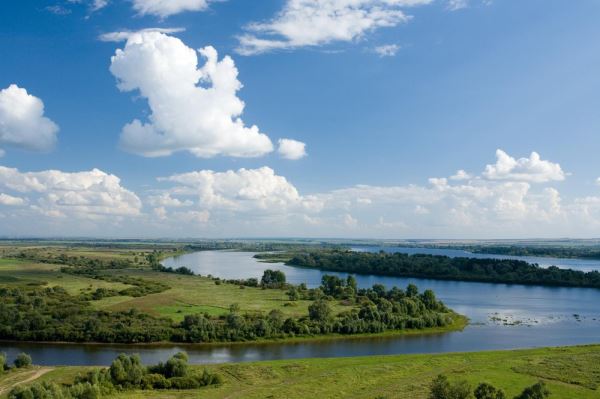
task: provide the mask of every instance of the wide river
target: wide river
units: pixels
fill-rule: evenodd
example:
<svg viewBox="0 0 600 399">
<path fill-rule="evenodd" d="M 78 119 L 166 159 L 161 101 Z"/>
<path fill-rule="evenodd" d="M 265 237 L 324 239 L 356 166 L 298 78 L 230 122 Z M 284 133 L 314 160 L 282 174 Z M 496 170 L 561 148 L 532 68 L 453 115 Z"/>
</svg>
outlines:
<svg viewBox="0 0 600 399">
<path fill-rule="evenodd" d="M 392 286 L 404 287 L 411 282 L 417 284 L 421 290 L 433 289 L 439 298 L 456 311 L 469 317 L 472 323 L 462 332 L 378 338 L 363 338 L 267 344 L 137 346 L 68 344 L 16 344 L 0 343 L 0 352 L 5 352 L 11 358 L 23 350 L 31 354 L 36 364 L 47 365 L 107 365 L 121 352 L 134 352 L 140 354 L 145 363 L 154 363 L 167 358 L 178 351 L 186 350 L 192 363 L 216 363 L 316 357 L 333 357 L 413 353 L 430 353 L 489 350 L 600 343 L 600 289 L 564 288 L 444 281 L 363 275 L 357 277 L 359 287 L 369 287 L 377 283 Z M 318 286 L 324 272 L 275 264 L 260 263 L 253 258 L 254 253 L 223 251 L 202 251 L 168 259 L 163 262 L 166 266 L 187 266 L 198 274 L 218 276 L 226 279 L 260 277 L 266 268 L 284 270 L 289 283 L 298 284 L 304 282 L 310 287 Z M 517 257 L 544 266 L 553 265 L 584 270 L 600 269 L 600 261 Z M 395 252 L 430 253 L 454 256 L 492 257 L 491 255 L 471 254 L 460 251 L 405 248 L 392 248 Z M 376 247 L 361 247 L 354 250 L 380 250 Z M 329 273 L 345 277 L 345 273 Z"/>
</svg>

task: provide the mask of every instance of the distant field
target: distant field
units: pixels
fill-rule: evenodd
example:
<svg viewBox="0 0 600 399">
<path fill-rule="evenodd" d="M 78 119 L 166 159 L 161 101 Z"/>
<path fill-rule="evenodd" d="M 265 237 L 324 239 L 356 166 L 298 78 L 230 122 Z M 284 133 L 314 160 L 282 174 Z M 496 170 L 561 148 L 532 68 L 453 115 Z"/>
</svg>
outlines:
<svg viewBox="0 0 600 399">
<path fill-rule="evenodd" d="M 466 379 L 472 385 L 485 381 L 504 389 L 510 399 L 524 388 L 540 380 L 545 381 L 552 393 L 551 399 L 600 399 L 600 346 L 582 346 L 577 347 L 432 355 L 409 355 L 324 359 L 313 359 L 218 365 L 208 367 L 222 375 L 226 381 L 219 387 L 188 391 L 142 391 L 123 393 L 113 397 L 121 399 L 214 398 L 275 398 L 279 399 L 310 398 L 381 398 L 426 399 L 429 384 L 438 373 L 446 374 L 451 380 Z M 42 376 L 39 380 L 48 380 L 67 383 L 86 368 L 59 367 Z M 7 377 L 0 377 L 0 386 Z"/>
<path fill-rule="evenodd" d="M 268 312 L 273 309 L 279 309 L 287 316 L 305 316 L 311 301 L 305 300 L 290 302 L 285 290 L 273 289 L 264 290 L 259 288 L 247 287 L 241 289 L 237 285 L 229 284 L 216 285 L 214 281 L 209 278 L 157 272 L 140 267 L 134 269 L 112 270 L 111 275 L 122 274 L 165 283 L 172 288 L 160 293 L 137 298 L 126 296 L 108 297 L 91 303 L 95 308 L 110 310 L 128 310 L 132 308 L 158 316 L 168 317 L 176 321 L 181 321 L 185 315 L 204 312 L 214 315 L 226 314 L 231 304 L 237 303 L 243 311 L 251 312 L 258 311 Z M 98 288 L 120 290 L 131 287 L 125 284 L 105 281 L 60 272 L 61 265 L 40 263 L 25 260 L 7 259 L 0 259 L 0 284 L 9 286 L 32 285 L 53 286 L 60 285 L 73 295 L 94 291 Z M 111 259 L 121 256 L 135 257 L 130 251 L 126 253 L 106 251 L 98 252 L 82 249 L 67 251 L 69 256 L 103 257 Z M 332 307 L 335 312 L 346 311 L 349 307 L 332 303 Z M 51 247 L 48 251 L 59 251 Z"/>
<path fill-rule="evenodd" d="M 84 292 L 95 290 L 98 288 L 105 288 L 119 290 L 130 287 L 128 285 L 110 282 L 66 274 L 60 272 L 60 265 L 37 263 L 25 260 L 5 259 L 0 259 L 0 284 L 11 286 L 28 285 L 61 286 L 67 290 L 70 294 L 74 295 Z"/>
</svg>

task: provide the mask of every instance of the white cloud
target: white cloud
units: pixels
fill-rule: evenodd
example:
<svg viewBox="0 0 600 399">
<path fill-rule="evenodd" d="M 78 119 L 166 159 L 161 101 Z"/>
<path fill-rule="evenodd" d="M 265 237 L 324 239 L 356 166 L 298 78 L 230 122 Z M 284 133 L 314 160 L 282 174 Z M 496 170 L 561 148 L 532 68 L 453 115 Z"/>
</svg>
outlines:
<svg viewBox="0 0 600 399">
<path fill-rule="evenodd" d="M 148 199 L 149 204 L 155 207 L 182 207 L 189 206 L 193 205 L 193 201 L 189 200 L 181 200 L 172 197 L 169 193 L 166 192 L 159 195 L 151 196 Z"/>
<path fill-rule="evenodd" d="M 351 214 L 346 214 L 344 215 L 343 216 L 343 222 L 345 226 L 349 228 L 353 228 L 357 227 L 358 223 L 358 220 L 354 218 Z"/>
<path fill-rule="evenodd" d="M 142 15 L 154 15 L 163 18 L 186 11 L 202 11 L 206 9 L 211 1 L 211 0 L 133 0 L 133 9 Z"/>
<path fill-rule="evenodd" d="M 140 214 L 141 202 L 134 193 L 122 187 L 118 177 L 96 169 L 90 171 L 71 173 L 54 170 L 49 170 L 38 172 L 21 172 L 17 169 L 0 166 L 0 187 L 20 193 L 29 195 L 32 205 L 28 208 L 47 216 L 56 217 L 66 216 L 85 219 L 94 219 L 102 217 L 108 217 L 135 216 Z M 13 198 L 13 205 L 26 205 L 27 201 L 24 198 L 22 204 L 16 204 Z M 11 199 L 5 196 L 5 200 Z"/>
<path fill-rule="evenodd" d="M 107 0 L 94 0 L 91 7 L 91 10 L 95 12 L 105 7 L 109 4 L 109 1 Z"/>
<path fill-rule="evenodd" d="M 0 193 L 0 205 L 11 206 L 20 206 L 25 204 L 27 202 L 22 198 L 9 195 L 2 193 Z"/>
<path fill-rule="evenodd" d="M 466 8 L 470 5 L 468 0 L 448 0 L 448 4 L 447 6 L 449 10 L 454 11 Z"/>
<path fill-rule="evenodd" d="M 128 40 L 131 37 L 143 33 L 156 32 L 168 34 L 177 33 L 185 31 L 185 28 L 175 27 L 177 28 L 158 28 L 155 27 L 151 28 L 146 28 L 141 30 L 133 31 L 127 30 L 110 32 L 102 34 L 97 38 L 100 40 L 106 42 L 120 42 Z"/>
<path fill-rule="evenodd" d="M 0 146 L 7 146 L 36 151 L 49 151 L 54 147 L 56 140 L 56 134 L 59 130 L 57 125 L 52 121 L 44 116 L 44 105 L 42 100 L 30 94 L 24 89 L 13 84 L 7 88 L 0 91 Z M 0 157 L 4 152 L 0 148 Z"/>
<path fill-rule="evenodd" d="M 273 150 L 273 146 L 268 136 L 260 132 L 257 126 L 247 127 L 240 117 L 246 104 L 235 95 L 242 86 L 237 78 L 238 72 L 233 61 L 228 55 L 219 61 L 216 49 L 208 46 L 199 51 L 206 61 L 199 69 L 197 52 L 178 39 L 156 31 L 143 31 L 134 33 L 128 32 L 125 49 L 118 49 L 112 59 L 110 70 L 118 80 L 118 86 L 121 91 L 139 90 L 141 96 L 147 99 L 152 112 L 147 123 L 136 119 L 124 126 L 121 137 L 121 146 L 125 150 L 146 156 L 166 156 L 178 151 L 188 151 L 199 157 L 210 157 L 218 155 L 241 157 L 261 156 Z"/>
<path fill-rule="evenodd" d="M 492 180 L 507 180 L 522 181 L 538 183 L 553 181 L 561 181 L 565 179 L 565 174 L 559 164 L 544 160 L 541 160 L 540 156 L 537 152 L 532 152 L 529 158 L 525 158 L 515 159 L 502 150 L 498 149 L 496 153 L 497 160 L 495 165 L 487 165 L 483 173 L 483 177 Z"/>
<path fill-rule="evenodd" d="M 409 20 L 408 16 L 401 10 L 405 7 L 429 4 L 433 0 L 287 0 L 283 8 L 274 18 L 269 21 L 249 24 L 246 28 L 246 33 L 239 38 L 238 53 L 245 55 L 257 54 L 280 49 L 290 49 L 309 46 L 317 46 L 335 42 L 349 42 L 360 38 L 369 32 L 379 28 L 392 27 Z"/>
<path fill-rule="evenodd" d="M 459 181 L 462 180 L 468 180 L 472 178 L 472 177 L 469 173 L 464 170 L 460 169 L 462 170 L 458 170 L 455 175 L 451 176 L 450 179 L 453 180 Z"/>
<path fill-rule="evenodd" d="M 175 183 L 179 185 L 169 190 L 170 195 L 183 195 L 195 197 L 200 208 L 205 209 L 216 209 L 238 211 L 248 211 L 261 210 L 271 212 L 278 212 L 295 207 L 311 206 L 310 199 L 306 200 L 300 196 L 296 188 L 282 176 L 278 176 L 271 168 L 264 167 L 256 169 L 240 169 L 236 171 L 230 170 L 226 172 L 216 172 L 208 170 L 179 174 L 164 178 L 160 178 L 159 181 Z"/>
<path fill-rule="evenodd" d="M 400 46 L 396 44 L 386 44 L 388 45 L 384 45 L 378 46 L 374 48 L 374 52 L 381 57 L 390 57 L 395 56 L 400 49 Z"/>
<path fill-rule="evenodd" d="M 301 159 L 307 155 L 305 148 L 306 144 L 302 142 L 290 139 L 280 139 L 278 142 L 279 146 L 278 151 L 279 155 L 284 159 L 295 160 Z"/>
</svg>

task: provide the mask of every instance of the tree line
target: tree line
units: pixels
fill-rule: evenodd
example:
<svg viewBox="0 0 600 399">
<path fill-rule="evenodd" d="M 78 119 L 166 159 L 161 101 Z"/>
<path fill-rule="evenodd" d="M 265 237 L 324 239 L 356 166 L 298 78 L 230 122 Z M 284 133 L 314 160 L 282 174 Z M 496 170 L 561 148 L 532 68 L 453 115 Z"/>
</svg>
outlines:
<svg viewBox="0 0 600 399">
<path fill-rule="evenodd" d="M 450 280 L 536 285 L 600 288 L 600 272 L 596 271 L 586 272 L 569 269 L 563 269 L 553 266 L 546 268 L 540 267 L 536 264 L 530 264 L 524 261 L 507 259 L 482 259 L 420 254 L 387 253 L 383 252 L 376 253 L 358 252 L 338 250 L 295 253 L 286 264 L 300 267 L 315 268 L 323 270 L 365 274 Z"/>
</svg>

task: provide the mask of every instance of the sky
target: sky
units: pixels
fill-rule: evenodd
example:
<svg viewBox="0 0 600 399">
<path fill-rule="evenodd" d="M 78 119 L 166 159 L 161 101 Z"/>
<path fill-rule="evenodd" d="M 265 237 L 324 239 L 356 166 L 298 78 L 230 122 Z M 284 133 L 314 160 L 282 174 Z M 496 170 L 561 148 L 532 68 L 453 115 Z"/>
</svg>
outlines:
<svg viewBox="0 0 600 399">
<path fill-rule="evenodd" d="M 600 25 L 598 0 L 50 0 L 0 1 L 0 237 L 129 237 L 152 238 L 291 237 L 382 238 L 509 238 L 600 237 Z"/>
</svg>

